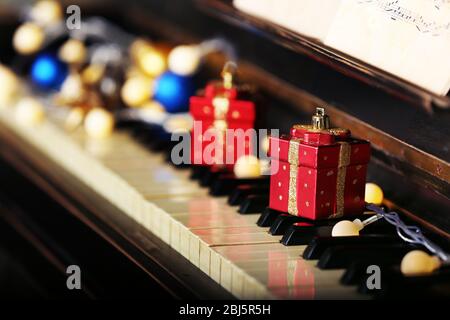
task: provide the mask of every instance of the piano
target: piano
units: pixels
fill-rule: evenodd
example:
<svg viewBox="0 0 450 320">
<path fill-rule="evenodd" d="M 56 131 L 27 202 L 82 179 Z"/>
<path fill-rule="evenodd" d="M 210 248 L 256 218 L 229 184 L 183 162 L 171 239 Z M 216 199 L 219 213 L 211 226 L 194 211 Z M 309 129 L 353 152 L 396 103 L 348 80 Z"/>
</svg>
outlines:
<svg viewBox="0 0 450 320">
<path fill-rule="evenodd" d="M 0 62 L 16 71 L 26 93 L 45 103 L 45 118 L 37 125 L 27 125 L 20 121 L 13 107 L 0 108 L 0 155 L 2 183 L 0 187 L 0 254 L 5 262 L 0 265 L 0 297 L 83 299 L 101 298 L 254 299 L 294 300 L 299 299 L 352 299 L 444 298 L 450 294 L 450 269 L 445 265 L 430 274 L 406 276 L 399 269 L 405 253 L 425 247 L 402 240 L 392 225 L 382 219 L 365 228 L 359 237 L 332 237 L 334 221 L 308 221 L 269 209 L 269 179 L 239 179 L 230 174 L 203 167 L 173 165 L 170 159 L 173 142 L 152 125 L 137 121 L 120 122 L 108 138 L 92 140 L 82 127 L 67 131 L 57 102 L 48 91 L 37 90 L 23 70 L 27 59 L 20 58 L 12 46 L 12 37 L 23 18 L 23 6 L 0 5 Z M 317 107 L 325 106 L 334 126 L 349 129 L 354 137 L 370 141 L 372 152 L 366 180 L 382 187 L 384 194 L 382 209 L 395 211 L 409 225 L 419 226 L 425 235 L 446 252 L 450 252 L 450 99 L 369 63 L 295 30 L 295 25 L 280 22 L 276 10 L 263 10 L 272 1 L 248 1 L 244 1 L 213 0 L 127 1 L 125 11 L 123 1 L 62 1 L 63 7 L 77 3 L 83 18 L 102 17 L 113 34 L 117 29 L 119 47 L 130 37 L 144 37 L 173 46 L 217 39 L 236 56 L 239 81 L 247 85 L 258 104 L 257 119 L 259 128 L 275 128 L 286 134 L 295 123 L 307 123 Z M 195 81 L 197 90 L 219 75 L 227 57 L 221 52 L 207 55 Z M 81 268 L 82 290 L 67 290 L 68 265 Z M 381 267 L 381 286 L 377 289 L 368 288 L 368 266 Z M 282 8 L 293 1 L 277 1 Z"/>
</svg>

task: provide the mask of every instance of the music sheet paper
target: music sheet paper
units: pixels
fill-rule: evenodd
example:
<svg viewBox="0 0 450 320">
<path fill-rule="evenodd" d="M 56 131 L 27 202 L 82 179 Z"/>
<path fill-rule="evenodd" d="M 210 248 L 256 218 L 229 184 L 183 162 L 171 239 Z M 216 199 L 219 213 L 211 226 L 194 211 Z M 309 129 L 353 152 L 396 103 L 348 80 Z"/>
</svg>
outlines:
<svg viewBox="0 0 450 320">
<path fill-rule="evenodd" d="M 422 87 L 440 95 L 446 95 L 450 88 L 450 0 L 345 0 L 340 6 L 324 42 L 328 45 Z"/>
<path fill-rule="evenodd" d="M 329 30 L 331 24 L 340 4 L 343 0 L 234 0 L 234 6 L 238 9 L 260 18 L 266 19 L 281 26 L 315 39 L 323 40 Z"/>
<path fill-rule="evenodd" d="M 317 39 L 327 45 L 406 80 L 439 95 L 446 95 L 450 88 L 450 0 L 234 0 L 235 7 L 251 14 L 271 21 L 306 36 Z"/>
</svg>

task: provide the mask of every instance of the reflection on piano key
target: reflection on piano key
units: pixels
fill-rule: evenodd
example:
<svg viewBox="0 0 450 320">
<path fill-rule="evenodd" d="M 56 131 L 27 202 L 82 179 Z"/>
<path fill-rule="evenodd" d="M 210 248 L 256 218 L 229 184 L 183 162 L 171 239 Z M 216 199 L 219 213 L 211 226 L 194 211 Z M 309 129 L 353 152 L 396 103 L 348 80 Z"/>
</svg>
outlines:
<svg viewBox="0 0 450 320">
<path fill-rule="evenodd" d="M 275 298 L 292 299 L 349 298 L 362 298 L 356 292 L 356 288 L 344 287 L 338 283 L 344 270 L 322 271 L 315 267 L 315 261 L 306 261 L 297 257 L 306 246 L 284 247 L 279 244 L 271 244 L 267 245 L 248 245 L 213 248 L 218 253 L 216 257 L 221 257 L 228 260 L 222 264 L 221 284 L 231 289 L 234 294 L 245 297 L 257 296 L 259 291 L 268 291 L 259 293 L 263 296 L 271 296 Z M 251 278 L 243 278 L 241 274 L 248 274 Z"/>
</svg>

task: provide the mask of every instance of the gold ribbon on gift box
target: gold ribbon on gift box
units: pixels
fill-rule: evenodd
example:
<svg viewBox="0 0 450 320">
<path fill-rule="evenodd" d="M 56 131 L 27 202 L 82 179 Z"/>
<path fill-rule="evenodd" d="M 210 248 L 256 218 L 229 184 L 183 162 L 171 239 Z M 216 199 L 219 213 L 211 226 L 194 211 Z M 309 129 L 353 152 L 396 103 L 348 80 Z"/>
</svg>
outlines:
<svg viewBox="0 0 450 320">
<path fill-rule="evenodd" d="M 216 150 L 224 150 L 226 129 L 228 128 L 228 124 L 226 118 L 227 114 L 229 110 L 230 102 L 227 96 L 223 95 L 218 95 L 213 98 L 212 103 L 214 110 L 214 118 L 213 127 L 217 134 L 217 139 L 216 143 L 218 143 L 221 145 Z M 222 70 L 223 86 L 226 89 L 231 89 L 233 86 L 233 74 L 235 73 L 236 65 L 232 62 L 227 62 Z M 215 154 L 216 162 L 222 162 L 224 154 Z"/>
<path fill-rule="evenodd" d="M 297 191 L 297 182 L 298 168 L 300 161 L 300 155 L 299 150 L 302 139 L 294 137 L 293 136 L 289 142 L 288 158 L 289 166 L 289 181 L 288 204 L 288 213 L 294 215 L 298 216 Z M 333 213 L 329 218 L 337 218 L 343 216 L 344 212 L 344 197 L 346 174 L 347 167 L 350 163 L 351 149 L 350 143 L 341 141 L 340 142 L 339 160 L 338 163 L 336 189 L 336 205 Z M 341 135 L 344 133 L 348 133 L 348 130 L 339 128 L 329 128 L 329 120 L 323 108 L 316 108 L 316 114 L 313 116 L 312 125 L 294 125 L 294 128 L 299 129 L 305 129 L 311 132 L 325 133 L 335 135 Z"/>
<path fill-rule="evenodd" d="M 333 213 L 329 218 L 337 218 L 343 216 L 344 212 L 344 195 L 346 176 L 346 171 L 347 167 L 350 163 L 350 153 L 351 147 L 348 142 L 337 142 L 340 144 L 339 159 L 337 171 L 336 194 L 336 205 Z M 289 151 L 288 155 L 289 169 L 289 183 L 288 206 L 288 213 L 294 215 L 298 215 L 297 194 L 297 182 L 298 168 L 300 156 L 299 151 L 301 139 L 296 138 L 292 138 L 289 143 Z"/>
<path fill-rule="evenodd" d="M 336 203 L 335 212 L 329 218 L 338 218 L 344 216 L 344 196 L 346 176 L 346 170 L 350 163 L 351 147 L 348 142 L 337 142 L 340 144 L 339 159 L 338 169 L 337 173 L 336 192 Z"/>
<path fill-rule="evenodd" d="M 294 215 L 298 216 L 297 195 L 297 178 L 299 159 L 299 150 L 301 139 L 292 137 L 289 143 L 289 151 L 288 155 L 289 169 L 289 183 L 288 206 L 288 213 Z"/>
</svg>

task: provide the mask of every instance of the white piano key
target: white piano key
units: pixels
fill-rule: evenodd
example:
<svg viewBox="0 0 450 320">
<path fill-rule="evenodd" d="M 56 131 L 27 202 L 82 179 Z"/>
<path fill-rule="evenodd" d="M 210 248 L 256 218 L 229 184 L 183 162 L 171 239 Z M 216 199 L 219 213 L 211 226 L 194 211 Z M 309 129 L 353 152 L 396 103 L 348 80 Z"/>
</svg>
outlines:
<svg viewBox="0 0 450 320">
<path fill-rule="evenodd" d="M 315 298 L 329 297 L 340 292 L 341 287 L 335 286 L 342 271 L 325 272 L 314 267 L 312 262 L 306 262 L 299 257 L 305 246 L 285 247 L 278 243 L 280 236 L 275 237 L 268 234 L 266 229 L 255 227 L 259 214 L 240 215 L 226 203 L 226 198 L 214 198 L 207 196 L 207 190 L 188 180 L 188 171 L 178 171 L 166 164 L 160 155 L 154 155 L 142 148 L 130 137 L 121 133 L 114 133 L 109 142 L 93 144 L 79 132 L 72 134 L 70 138 L 49 122 L 38 128 L 22 128 L 12 123 L 11 127 L 57 162 L 146 228 L 171 246 L 212 278 L 239 298 L 299 298 L 311 296 Z M 5 123 L 5 118 L 0 114 L 1 121 Z M 329 292 L 321 288 L 330 288 Z"/>
<path fill-rule="evenodd" d="M 214 198 L 206 195 L 202 196 L 183 195 L 181 196 L 175 196 L 168 199 L 158 199 L 152 200 L 152 203 L 159 207 L 170 214 L 185 213 L 199 214 L 206 213 L 217 214 L 226 211 L 231 211 L 233 210 L 236 215 L 235 209 L 226 204 L 227 198 L 224 197 L 220 198 Z"/>
<path fill-rule="evenodd" d="M 172 215 L 173 218 L 181 223 L 190 229 L 220 228 L 233 227 L 250 227 L 255 225 L 258 219 L 258 215 L 238 215 L 230 211 L 231 212 L 225 212 L 214 214 L 180 214 Z"/>
<path fill-rule="evenodd" d="M 245 284 L 251 277 L 261 286 L 266 289 L 268 294 L 278 298 L 295 299 L 321 299 L 332 298 L 332 294 L 337 294 L 336 298 L 360 298 L 354 288 L 342 286 L 340 280 L 344 270 L 321 270 L 316 267 L 317 261 L 307 261 L 300 257 L 306 246 L 299 246 L 285 247 L 280 244 L 262 245 L 219 247 L 214 249 L 221 258 L 223 278 L 226 282 L 231 277 L 232 281 L 236 272 L 234 294 L 246 297 L 250 294 L 254 294 L 250 284 Z M 241 275 L 246 274 L 248 279 Z"/>
<path fill-rule="evenodd" d="M 180 228 L 182 228 L 181 222 L 180 224 L 178 221 L 171 221 L 170 232 L 171 233 L 170 242 L 171 247 L 177 251 L 180 251 Z"/>
<path fill-rule="evenodd" d="M 278 243 L 282 236 L 273 236 L 261 230 L 261 228 L 254 226 L 249 227 L 212 228 L 206 229 L 194 229 L 190 231 L 192 233 L 190 238 L 189 249 L 189 258 L 192 263 L 197 266 L 200 266 L 200 258 L 204 261 L 205 265 L 210 258 L 206 255 L 211 254 L 206 251 L 201 252 L 201 247 L 230 246 L 236 246 L 246 244 L 255 244 Z M 207 248 L 202 249 L 207 251 Z"/>
</svg>

